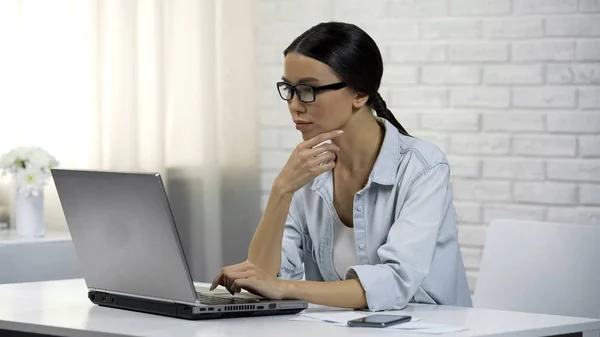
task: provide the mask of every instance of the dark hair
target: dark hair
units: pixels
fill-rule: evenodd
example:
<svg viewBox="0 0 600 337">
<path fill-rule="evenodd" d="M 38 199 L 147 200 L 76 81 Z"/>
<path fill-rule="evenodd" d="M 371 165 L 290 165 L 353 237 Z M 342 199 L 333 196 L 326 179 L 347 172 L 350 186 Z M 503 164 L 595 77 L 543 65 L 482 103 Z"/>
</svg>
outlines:
<svg viewBox="0 0 600 337">
<path fill-rule="evenodd" d="M 312 27 L 296 38 L 284 51 L 284 56 L 291 52 L 296 52 L 319 61 L 331 67 L 351 89 L 370 95 L 367 103 L 376 113 L 378 117 L 384 118 L 396 127 L 402 135 L 409 135 L 387 107 L 385 102 L 378 92 L 383 74 L 383 62 L 379 49 L 374 41 L 365 31 L 353 24 L 338 22 L 326 22 Z"/>
</svg>

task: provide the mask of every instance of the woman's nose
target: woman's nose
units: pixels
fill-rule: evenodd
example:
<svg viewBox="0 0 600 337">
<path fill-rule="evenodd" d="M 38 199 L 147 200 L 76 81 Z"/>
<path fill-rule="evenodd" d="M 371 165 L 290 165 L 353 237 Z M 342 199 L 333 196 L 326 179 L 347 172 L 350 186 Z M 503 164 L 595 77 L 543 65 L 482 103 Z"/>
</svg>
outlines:
<svg viewBox="0 0 600 337">
<path fill-rule="evenodd" d="M 303 102 L 301 102 L 296 93 L 295 93 L 290 101 L 288 101 L 288 105 L 291 112 L 294 113 L 300 112 L 300 113 L 305 111 L 305 107 Z"/>
</svg>

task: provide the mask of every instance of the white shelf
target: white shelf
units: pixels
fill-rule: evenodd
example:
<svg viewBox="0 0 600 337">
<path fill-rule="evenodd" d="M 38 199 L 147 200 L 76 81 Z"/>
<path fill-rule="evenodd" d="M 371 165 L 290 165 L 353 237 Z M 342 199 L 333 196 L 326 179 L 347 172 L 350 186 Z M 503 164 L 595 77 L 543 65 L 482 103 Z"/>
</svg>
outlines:
<svg viewBox="0 0 600 337">
<path fill-rule="evenodd" d="M 0 230 L 0 245 L 20 244 L 25 243 L 41 243 L 50 242 L 71 241 L 71 237 L 69 232 L 48 231 L 44 237 L 36 238 L 25 238 L 19 237 L 15 229 L 8 230 Z"/>
<path fill-rule="evenodd" d="M 18 236 L 15 229 L 0 231 L 0 283 L 12 283 L 42 281 L 76 278 L 82 276 L 79 268 L 79 264 L 73 243 L 68 232 L 48 231 L 44 237 L 36 238 L 23 238 Z"/>
</svg>

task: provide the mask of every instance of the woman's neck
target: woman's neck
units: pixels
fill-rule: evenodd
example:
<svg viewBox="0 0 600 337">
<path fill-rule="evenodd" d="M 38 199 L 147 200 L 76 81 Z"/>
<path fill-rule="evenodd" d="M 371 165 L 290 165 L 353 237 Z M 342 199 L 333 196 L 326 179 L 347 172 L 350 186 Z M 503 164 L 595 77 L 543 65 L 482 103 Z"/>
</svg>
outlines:
<svg viewBox="0 0 600 337">
<path fill-rule="evenodd" d="M 353 176 L 358 176 L 370 173 L 378 155 L 383 139 L 384 132 L 379 124 L 369 111 L 360 111 L 344 126 L 344 134 L 332 140 L 340 149 L 337 157 L 336 168 L 339 168 Z"/>
</svg>

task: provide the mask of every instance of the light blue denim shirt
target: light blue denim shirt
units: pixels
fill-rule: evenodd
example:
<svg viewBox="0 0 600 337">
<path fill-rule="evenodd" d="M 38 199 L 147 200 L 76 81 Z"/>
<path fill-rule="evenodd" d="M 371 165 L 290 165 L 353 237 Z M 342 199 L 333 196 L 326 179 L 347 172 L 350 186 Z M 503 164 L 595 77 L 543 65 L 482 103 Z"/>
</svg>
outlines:
<svg viewBox="0 0 600 337">
<path fill-rule="evenodd" d="M 369 310 L 403 309 L 408 302 L 465 306 L 472 306 L 466 275 L 457 239 L 457 231 L 450 180 L 450 169 L 446 157 L 440 149 L 431 143 L 402 135 L 387 121 L 378 118 L 378 122 L 385 125 L 385 137 L 366 186 L 354 195 L 353 216 L 357 265 L 350 267 L 345 274 L 346 279 L 358 278 L 365 291 Z M 332 256 L 334 219 L 337 215 L 333 203 L 333 181 L 332 172 L 328 171 L 317 177 L 294 194 L 285 226 L 282 247 L 282 264 L 279 276 L 284 279 L 302 279 L 318 281 L 340 281 L 334 267 Z"/>
</svg>

